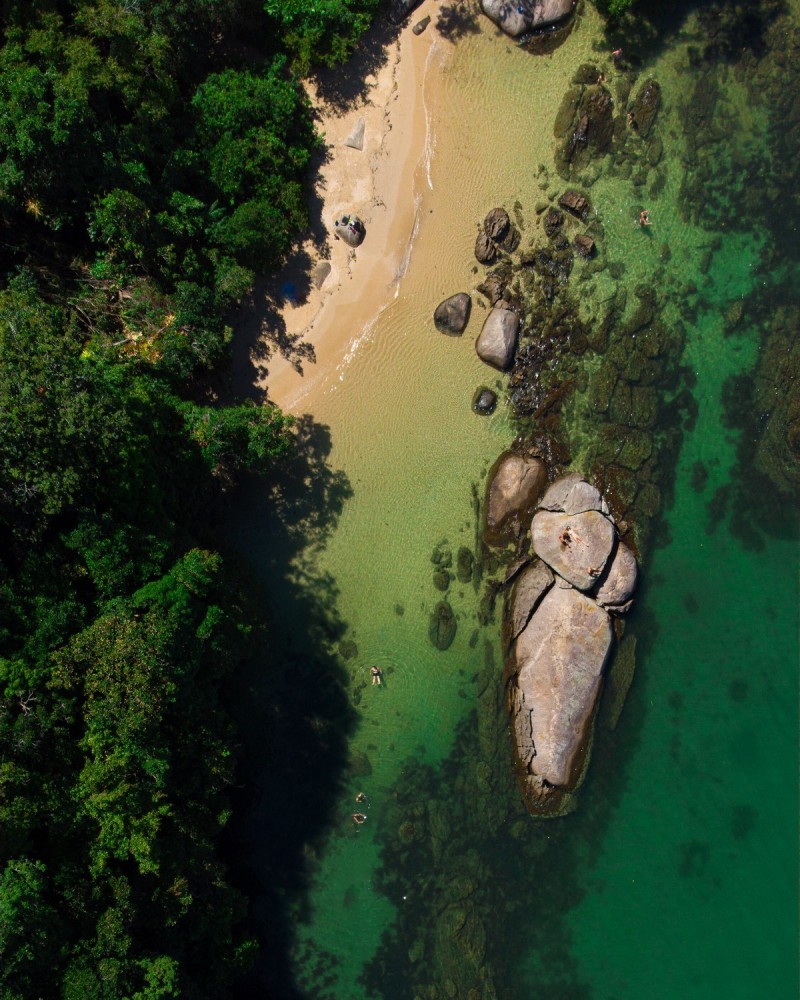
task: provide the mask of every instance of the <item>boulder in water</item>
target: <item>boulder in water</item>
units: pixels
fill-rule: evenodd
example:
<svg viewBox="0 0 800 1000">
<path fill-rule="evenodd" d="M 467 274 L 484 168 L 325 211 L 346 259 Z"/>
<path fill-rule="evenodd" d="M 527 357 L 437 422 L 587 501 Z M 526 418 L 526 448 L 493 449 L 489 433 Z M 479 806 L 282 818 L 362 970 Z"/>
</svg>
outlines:
<svg viewBox="0 0 800 1000">
<path fill-rule="evenodd" d="M 508 233 L 510 225 L 510 219 L 507 212 L 501 208 L 493 208 L 486 216 L 484 222 L 484 230 L 489 238 L 495 242 L 501 242 Z"/>
<path fill-rule="evenodd" d="M 440 332 L 450 335 L 460 335 L 466 327 L 470 316 L 471 306 L 471 299 L 469 294 L 462 292 L 449 297 L 438 305 L 434 313 L 434 323 Z"/>
<path fill-rule="evenodd" d="M 521 456 L 511 452 L 505 452 L 498 458 L 489 474 L 485 507 L 485 538 L 488 544 L 505 544 L 521 534 L 524 530 L 541 494 L 547 479 L 546 467 L 540 459 Z"/>
<path fill-rule="evenodd" d="M 516 351 L 519 325 L 519 317 L 515 311 L 495 306 L 488 315 L 476 343 L 476 351 L 481 360 L 502 371 L 508 370 L 512 365 Z"/>
<path fill-rule="evenodd" d="M 473 396 L 472 403 L 472 410 L 479 415 L 490 415 L 495 411 L 497 402 L 497 395 L 494 391 L 487 387 L 483 386 L 478 388 Z"/>
<path fill-rule="evenodd" d="M 483 264 L 491 264 L 495 259 L 497 254 L 497 250 L 495 245 L 487 234 L 482 230 L 477 237 L 475 247 L 475 256 L 478 261 Z"/>
<path fill-rule="evenodd" d="M 571 12 L 575 5 L 575 0 L 481 0 L 481 8 L 486 15 L 507 34 L 515 38 L 529 32 L 543 29 L 564 20 Z"/>
</svg>

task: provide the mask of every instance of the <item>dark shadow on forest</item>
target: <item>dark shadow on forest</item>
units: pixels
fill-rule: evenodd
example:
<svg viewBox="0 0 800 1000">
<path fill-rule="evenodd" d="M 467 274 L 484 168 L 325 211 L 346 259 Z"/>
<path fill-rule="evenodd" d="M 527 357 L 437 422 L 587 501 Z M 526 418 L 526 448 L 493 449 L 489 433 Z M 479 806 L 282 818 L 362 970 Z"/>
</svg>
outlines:
<svg viewBox="0 0 800 1000">
<path fill-rule="evenodd" d="M 378 16 L 372 26 L 356 45 L 350 59 L 343 65 L 318 70 L 313 79 L 319 97 L 335 112 L 342 113 L 352 108 L 356 104 L 367 99 L 371 88 L 367 80 L 371 76 L 377 74 L 387 61 L 387 49 L 397 38 L 403 27 L 391 24 L 384 14 Z"/>
<path fill-rule="evenodd" d="M 268 629 L 257 637 L 255 655 L 242 666 L 229 699 L 239 735 L 239 768 L 233 798 L 234 815 L 224 845 L 235 883 L 251 902 L 251 918 L 262 947 L 254 968 L 236 990 L 235 996 L 298 1000 L 302 995 L 294 981 L 290 958 L 296 926 L 304 911 L 316 852 L 333 827 L 341 824 L 342 836 L 350 833 L 350 807 L 342 792 L 348 764 L 348 741 L 357 720 L 348 693 L 348 676 L 333 648 L 347 630 L 337 611 L 338 588 L 332 577 L 317 570 L 314 557 L 325 545 L 353 491 L 346 475 L 327 464 L 332 444 L 329 429 L 306 416 L 298 419 L 298 454 L 267 479 L 247 481 L 229 505 L 227 535 L 239 562 L 245 565 L 256 603 L 267 610 Z"/>
</svg>

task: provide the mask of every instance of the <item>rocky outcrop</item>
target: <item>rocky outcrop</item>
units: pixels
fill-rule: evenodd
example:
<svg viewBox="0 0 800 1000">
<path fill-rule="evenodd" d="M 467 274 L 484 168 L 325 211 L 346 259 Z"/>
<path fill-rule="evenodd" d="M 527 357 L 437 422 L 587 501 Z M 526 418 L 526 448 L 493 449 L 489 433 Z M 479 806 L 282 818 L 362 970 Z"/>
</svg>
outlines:
<svg viewBox="0 0 800 1000">
<path fill-rule="evenodd" d="M 543 29 L 564 20 L 572 11 L 575 5 L 575 0 L 481 0 L 481 8 L 485 14 L 507 34 L 515 38 L 519 37 L 529 32 Z"/>
<path fill-rule="evenodd" d="M 461 292 L 449 297 L 437 306 L 434 315 L 434 323 L 440 332 L 451 335 L 460 335 L 467 325 L 471 310 L 471 299 L 469 294 Z"/>
<path fill-rule="evenodd" d="M 481 360 L 502 371 L 508 370 L 512 365 L 516 351 L 519 326 L 520 322 L 517 313 L 509 309 L 494 307 L 488 315 L 476 343 L 476 351 Z"/>
<path fill-rule="evenodd" d="M 511 452 L 505 452 L 498 458 L 489 474 L 485 507 L 484 538 L 488 544 L 502 545 L 512 541 L 526 530 L 531 515 L 548 479 L 545 465 L 540 459 L 521 456 Z"/>
<path fill-rule="evenodd" d="M 630 549 L 618 539 L 615 524 L 599 491 L 575 473 L 555 481 L 543 495 L 531 525 L 533 547 L 538 559 L 524 568 L 505 601 L 503 637 L 508 653 L 505 670 L 507 705 L 510 713 L 518 778 L 523 797 L 530 810 L 555 815 L 580 781 L 587 761 L 594 715 L 614 637 L 611 613 L 620 614 L 629 609 L 637 577 L 636 559 Z"/>
<path fill-rule="evenodd" d="M 588 234 L 578 234 L 574 240 L 574 244 L 577 255 L 584 259 L 589 259 L 594 256 L 595 250 L 595 242 Z"/>
<path fill-rule="evenodd" d="M 507 212 L 501 208 L 493 208 L 487 215 L 484 221 L 484 229 L 488 237 L 493 241 L 497 243 L 502 242 L 509 230 L 510 224 L 510 219 Z"/>
</svg>

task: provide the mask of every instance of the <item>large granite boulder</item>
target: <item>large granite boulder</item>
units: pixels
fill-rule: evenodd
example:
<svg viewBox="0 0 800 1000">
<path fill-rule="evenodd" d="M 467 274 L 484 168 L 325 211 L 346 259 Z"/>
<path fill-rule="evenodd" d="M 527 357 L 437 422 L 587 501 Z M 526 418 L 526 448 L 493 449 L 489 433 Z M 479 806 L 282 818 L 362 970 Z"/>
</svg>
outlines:
<svg viewBox="0 0 800 1000">
<path fill-rule="evenodd" d="M 470 316 L 471 306 L 471 299 L 468 293 L 461 292 L 449 297 L 438 305 L 434 313 L 434 323 L 440 332 L 451 335 L 460 335 L 466 327 Z"/>
<path fill-rule="evenodd" d="M 566 18 L 575 6 L 575 0 L 481 0 L 481 8 L 485 14 L 507 34 L 516 38 L 528 32 L 545 28 Z"/>
<path fill-rule="evenodd" d="M 563 511 L 569 514 L 576 514 L 589 510 L 598 510 L 607 515 L 609 511 L 605 502 L 596 488 L 587 482 L 577 473 L 570 473 L 553 482 L 547 490 L 539 503 L 541 509 L 553 511 Z"/>
<path fill-rule="evenodd" d="M 554 583 L 554 575 L 548 566 L 540 560 L 535 560 L 526 566 L 516 579 L 507 606 L 507 613 L 504 625 L 504 639 L 507 646 L 514 641 L 527 625 L 533 613 L 544 595 Z"/>
<path fill-rule="evenodd" d="M 476 343 L 476 351 L 481 360 L 502 371 L 508 370 L 512 365 L 516 351 L 520 320 L 516 312 L 496 306 L 488 314 Z"/>
<path fill-rule="evenodd" d="M 488 544 L 505 544 L 512 540 L 524 530 L 547 481 L 546 467 L 540 459 L 524 457 L 511 452 L 505 452 L 497 460 L 489 474 L 485 506 L 485 519 L 484 536 Z"/>
<path fill-rule="evenodd" d="M 595 598 L 600 605 L 614 608 L 626 606 L 632 597 L 637 583 L 638 571 L 636 559 L 629 547 L 620 541 L 611 561 L 606 574 L 596 594 Z"/>
<path fill-rule="evenodd" d="M 516 641 L 513 665 L 509 678 L 508 696 L 519 774 L 526 800 L 534 802 L 548 796 L 553 789 L 567 789 L 577 781 L 584 761 L 604 668 L 611 648 L 613 632 L 609 615 L 590 598 L 573 589 L 554 587 L 547 592 L 527 626 Z"/>
<path fill-rule="evenodd" d="M 541 510 L 534 516 L 531 530 L 534 552 L 567 582 L 580 590 L 588 590 L 596 585 L 614 548 L 616 535 L 614 527 L 610 520 L 597 510 L 588 510 L 578 514 Z"/>
<path fill-rule="evenodd" d="M 540 558 L 523 568 L 505 602 L 502 639 L 508 651 L 505 674 L 519 779 L 523 796 L 531 811 L 553 814 L 569 807 L 569 795 L 580 780 L 586 763 L 595 709 L 613 634 L 609 611 L 618 616 L 629 609 L 638 571 L 632 551 L 618 539 L 616 528 L 605 501 L 595 487 L 573 472 L 553 482 L 540 501 L 531 528 L 534 552 Z"/>
</svg>

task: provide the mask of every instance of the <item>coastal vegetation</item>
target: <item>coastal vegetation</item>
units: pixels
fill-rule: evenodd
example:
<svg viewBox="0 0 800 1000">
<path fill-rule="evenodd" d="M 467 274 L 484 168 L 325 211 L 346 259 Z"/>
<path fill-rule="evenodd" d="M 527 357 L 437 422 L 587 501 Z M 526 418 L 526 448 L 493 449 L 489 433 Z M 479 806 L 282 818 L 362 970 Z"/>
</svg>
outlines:
<svg viewBox="0 0 800 1000">
<path fill-rule="evenodd" d="M 229 819 L 239 740 L 225 695 L 234 675 L 255 648 L 269 651 L 271 630 L 236 566 L 217 551 L 220 499 L 242 473 L 266 473 L 303 444 L 290 418 L 271 405 L 218 398 L 232 332 L 226 318 L 259 274 L 278 266 L 307 221 L 307 167 L 319 141 L 298 75 L 346 56 L 374 13 L 376 1 L 332 0 L 312 5 L 236 0 L 205 1 L 39 0 L 4 4 L 0 63 L 0 571 L 0 997 L 124 997 L 223 996 L 252 961 L 256 947 L 243 894 L 233 886 L 220 850 L 220 836 Z"/>
</svg>

